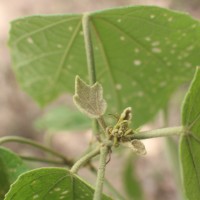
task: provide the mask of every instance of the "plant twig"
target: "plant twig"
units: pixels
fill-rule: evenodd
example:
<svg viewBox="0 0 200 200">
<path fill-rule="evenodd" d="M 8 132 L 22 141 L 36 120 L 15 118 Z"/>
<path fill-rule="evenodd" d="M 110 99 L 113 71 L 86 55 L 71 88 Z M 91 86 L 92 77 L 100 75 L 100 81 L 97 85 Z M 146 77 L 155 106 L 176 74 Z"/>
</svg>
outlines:
<svg viewBox="0 0 200 200">
<path fill-rule="evenodd" d="M 70 171 L 73 173 L 77 173 L 80 168 L 88 163 L 93 157 L 97 156 L 100 152 L 100 147 L 97 148 L 90 152 L 85 155 L 78 160 L 72 167 Z"/>
<path fill-rule="evenodd" d="M 125 199 L 113 186 L 106 178 L 104 178 L 105 184 L 109 189 L 110 191 L 113 195 L 114 197 L 115 195 L 116 199 L 121 200 L 125 200 Z M 88 163 L 89 170 L 95 175 L 97 174 L 97 169 L 90 163 Z"/>
<path fill-rule="evenodd" d="M 89 13 L 85 13 L 83 16 L 82 21 L 84 37 L 85 45 L 87 60 L 88 71 L 90 83 L 92 86 L 96 81 L 96 77 L 95 64 L 93 48 L 91 35 L 90 28 L 89 20 L 90 18 Z"/>
<path fill-rule="evenodd" d="M 148 131 L 140 132 L 126 137 L 129 138 L 130 140 L 137 139 L 147 139 L 161 137 L 166 137 L 176 135 L 180 135 L 184 133 L 184 128 L 180 126 L 178 127 L 173 127 L 158 129 Z"/>
<path fill-rule="evenodd" d="M 98 170 L 97 175 L 97 177 L 95 189 L 93 200 L 101 200 L 102 198 L 103 186 L 104 182 L 105 170 L 106 166 L 106 162 L 107 156 L 109 152 L 109 147 L 105 145 L 101 147 L 100 154 L 100 158 Z"/>
<path fill-rule="evenodd" d="M 45 146 L 43 146 L 43 145 L 29 139 L 17 136 L 5 136 L 7 137 L 0 138 L 0 145 L 6 143 L 12 142 L 26 144 L 44 151 L 53 155 L 60 158 L 64 161 L 66 165 L 71 166 L 72 166 L 73 162 L 73 161 L 68 159 L 63 155 Z"/>
<path fill-rule="evenodd" d="M 89 13 L 86 13 L 83 15 L 82 22 L 84 37 L 85 47 L 87 60 L 88 72 L 89 77 L 90 85 L 92 85 L 96 83 L 96 77 L 95 62 L 93 48 L 91 35 L 89 21 Z M 92 129 L 94 134 L 98 136 L 97 138 L 100 140 L 99 133 L 99 129 L 97 120 L 93 120 L 92 123 Z"/>
</svg>

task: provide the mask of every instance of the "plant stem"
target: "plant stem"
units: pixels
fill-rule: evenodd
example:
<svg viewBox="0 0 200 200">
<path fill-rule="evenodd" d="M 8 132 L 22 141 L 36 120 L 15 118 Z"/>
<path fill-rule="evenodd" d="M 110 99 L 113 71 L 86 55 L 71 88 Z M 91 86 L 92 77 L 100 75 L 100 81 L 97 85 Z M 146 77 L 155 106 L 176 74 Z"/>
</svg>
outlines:
<svg viewBox="0 0 200 200">
<path fill-rule="evenodd" d="M 96 120 L 98 121 L 98 122 L 101 127 L 106 134 L 106 130 L 107 126 L 104 120 L 103 116 L 102 116 Z"/>
<path fill-rule="evenodd" d="M 25 156 L 19 155 L 21 159 L 22 158 L 24 160 L 34 162 L 40 162 L 52 164 L 60 165 L 64 165 L 67 164 L 63 161 L 60 161 L 47 159 L 34 157 Z"/>
<path fill-rule="evenodd" d="M 45 146 L 43 146 L 43 145 L 33 141 L 32 140 L 17 136 L 7 136 L 0 139 L 0 145 L 2 144 L 11 142 L 20 143 L 24 144 L 29 145 L 42 150 L 51 154 L 60 158 L 64 161 L 66 165 L 71 166 L 72 166 L 73 163 L 74 162 L 68 159 L 63 155 Z"/>
<path fill-rule="evenodd" d="M 83 15 L 82 22 L 84 37 L 85 46 L 87 61 L 88 73 L 89 77 L 90 85 L 92 85 L 96 83 L 96 77 L 95 62 L 93 48 L 91 34 L 89 22 L 89 17 L 90 19 L 89 13 L 86 13 Z M 99 134 L 99 129 L 97 120 L 93 120 L 92 123 L 92 129 L 94 134 L 97 135 Z M 98 137 L 99 139 L 101 138 L 99 137 Z"/>
<path fill-rule="evenodd" d="M 166 137 L 174 135 L 180 135 L 184 133 L 184 128 L 180 126 L 178 127 L 168 127 L 170 128 L 155 129 L 155 130 L 140 132 L 126 137 L 129 138 L 130 140 L 137 139 L 147 139 L 161 137 Z"/>
<path fill-rule="evenodd" d="M 102 195 L 104 180 L 105 173 L 106 163 L 107 156 L 109 152 L 109 147 L 105 145 L 106 146 L 102 146 L 100 152 L 100 157 L 99 166 L 98 170 L 96 183 L 94 195 L 93 200 L 100 200 L 102 199 Z"/>
<path fill-rule="evenodd" d="M 90 161 L 93 157 L 97 156 L 100 152 L 100 147 L 99 147 L 95 149 L 82 157 L 73 165 L 70 171 L 73 173 L 77 173 L 79 169 Z"/>
<path fill-rule="evenodd" d="M 105 184 L 113 195 L 114 196 L 115 196 L 117 200 L 125 200 L 125 199 L 113 186 L 105 177 L 104 182 L 105 180 Z M 89 165 L 88 166 L 90 171 L 95 175 L 97 174 L 97 169 L 91 164 Z"/>
<path fill-rule="evenodd" d="M 93 85 L 96 81 L 96 77 L 95 64 L 93 48 L 91 36 L 89 21 L 90 19 L 89 13 L 85 13 L 83 16 L 82 21 L 84 37 L 86 53 L 87 59 L 87 63 L 89 76 L 90 84 Z"/>
</svg>

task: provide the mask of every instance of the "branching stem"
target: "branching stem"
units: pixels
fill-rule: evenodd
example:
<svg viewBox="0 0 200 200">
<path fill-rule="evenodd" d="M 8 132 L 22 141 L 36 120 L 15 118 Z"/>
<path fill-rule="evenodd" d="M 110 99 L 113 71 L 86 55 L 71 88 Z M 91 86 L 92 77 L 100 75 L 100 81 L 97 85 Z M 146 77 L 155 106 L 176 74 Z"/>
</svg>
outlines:
<svg viewBox="0 0 200 200">
<path fill-rule="evenodd" d="M 101 149 L 100 154 L 100 158 L 98 170 L 96 183 L 94 195 L 93 200 L 101 200 L 102 198 L 103 187 L 104 181 L 105 172 L 107 156 L 109 152 L 109 147 L 105 145 L 106 146 L 102 146 Z"/>
<path fill-rule="evenodd" d="M 100 147 L 97 148 L 90 152 L 85 155 L 78 160 L 72 167 L 70 171 L 73 173 L 77 173 L 80 168 L 88 163 L 93 157 L 97 156 L 100 152 Z"/>
<path fill-rule="evenodd" d="M 29 139 L 17 136 L 5 136 L 7 137 L 0 138 L 0 145 L 6 143 L 14 142 L 16 143 L 20 143 L 32 146 L 33 147 L 37 148 L 53 155 L 60 158 L 64 161 L 66 165 L 71 166 L 72 166 L 73 161 L 72 161 L 68 159 L 63 155 L 45 146 L 43 146 L 43 145 Z"/>
<path fill-rule="evenodd" d="M 180 126 L 178 127 L 173 127 L 158 129 L 147 131 L 137 133 L 133 135 L 127 136 L 131 139 L 129 140 L 136 139 L 147 139 L 161 137 L 166 137 L 176 135 L 180 135 L 184 133 L 184 128 Z"/>
</svg>

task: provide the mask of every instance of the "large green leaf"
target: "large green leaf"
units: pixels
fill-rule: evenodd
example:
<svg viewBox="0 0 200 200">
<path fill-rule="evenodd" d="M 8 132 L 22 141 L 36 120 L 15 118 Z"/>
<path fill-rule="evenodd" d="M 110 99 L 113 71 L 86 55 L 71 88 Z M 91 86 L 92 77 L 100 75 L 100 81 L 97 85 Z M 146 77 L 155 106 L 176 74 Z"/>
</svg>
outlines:
<svg viewBox="0 0 200 200">
<path fill-rule="evenodd" d="M 184 184 L 184 188 L 186 193 L 187 198 L 190 200 L 195 200 L 199 199 L 200 195 L 200 139 L 200 91 L 200 68 L 198 68 L 193 81 L 186 97 L 183 108 L 182 119 L 183 126 L 185 127 L 185 133 L 182 137 L 180 143 L 180 157 L 182 168 L 182 172 Z"/>
<path fill-rule="evenodd" d="M 77 130 L 81 130 L 83 131 L 90 128 L 91 126 L 91 120 L 86 116 L 77 110 L 71 109 L 65 106 L 60 106 L 56 108 L 50 110 L 46 113 L 40 118 L 36 120 L 35 124 L 36 128 L 43 130 L 46 130 L 52 132 L 52 131 L 56 131 L 71 130 L 69 131 Z"/>
<path fill-rule="evenodd" d="M 65 169 L 59 168 L 43 168 L 34 170 L 24 174 L 14 183 L 6 196 L 5 200 L 28 200 L 32 199 L 43 200 L 59 200 L 63 199 L 72 200 L 92 200 L 93 198 L 94 189 L 92 188 L 86 183 L 78 177 Z M 110 198 L 104 195 L 102 200 L 110 200 Z"/>
<path fill-rule="evenodd" d="M 4 200 L 4 196 L 7 192 L 11 184 L 17 179 L 19 175 L 28 170 L 28 169 L 20 158 L 12 152 L 7 149 L 0 147 L 0 200 Z"/>
<path fill-rule="evenodd" d="M 135 117 L 134 121 L 136 126 L 143 124 L 152 118 L 160 108 L 164 106 L 172 93 L 179 85 L 189 80 L 192 76 L 194 67 L 200 64 L 200 59 L 199 55 L 200 47 L 200 23 L 186 14 L 175 12 L 165 9 L 152 6 L 137 6 L 133 7 L 119 8 L 91 13 L 90 19 L 91 21 L 90 26 L 92 33 L 92 37 L 94 44 L 94 50 L 97 76 L 97 80 L 103 85 L 105 97 L 108 104 L 108 113 L 120 113 L 125 107 L 129 106 L 133 107 Z M 74 80 L 76 73 L 85 80 L 87 76 L 86 58 L 81 23 L 82 15 L 57 15 L 53 16 L 35 16 L 23 18 L 12 22 L 11 34 L 9 44 L 10 44 L 13 63 L 15 72 L 20 83 L 24 90 L 28 93 L 40 104 L 44 105 L 54 99 L 60 94 L 64 92 L 73 92 L 74 88 Z"/>
</svg>

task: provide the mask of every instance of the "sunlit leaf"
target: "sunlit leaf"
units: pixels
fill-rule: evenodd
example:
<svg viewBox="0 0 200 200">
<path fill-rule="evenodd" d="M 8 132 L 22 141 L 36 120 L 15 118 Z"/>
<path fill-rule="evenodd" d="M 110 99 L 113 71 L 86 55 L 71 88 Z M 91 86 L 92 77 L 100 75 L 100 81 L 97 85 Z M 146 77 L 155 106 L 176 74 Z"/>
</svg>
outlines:
<svg viewBox="0 0 200 200">
<path fill-rule="evenodd" d="M 31 199 L 44 200 L 62 200 L 60 199 L 69 200 L 92 200 L 93 198 L 94 189 L 81 179 L 77 176 L 69 172 L 68 170 L 60 168 L 43 168 L 34 170 L 24 174 L 14 183 L 6 196 L 5 200 L 27 200 Z M 111 200 L 108 196 L 103 195 L 102 200 Z"/>
<path fill-rule="evenodd" d="M 131 106 L 134 112 L 134 127 L 138 126 L 150 120 L 166 103 L 173 92 L 183 83 L 188 82 L 191 78 L 195 67 L 200 64 L 200 58 L 199 54 L 200 48 L 200 25 L 199 21 L 192 19 L 189 15 L 152 6 L 136 6 L 132 7 L 119 8 L 91 13 L 90 20 L 90 27 L 92 31 L 92 37 L 94 44 L 94 49 L 97 79 L 103 86 L 104 90 L 105 98 L 108 103 L 108 113 L 120 113 L 126 106 Z M 11 51 L 14 70 L 23 89 L 37 101 L 40 105 L 45 105 L 54 99 L 59 95 L 66 92 L 74 93 L 74 79 L 77 74 L 87 82 L 87 68 L 84 43 L 81 23 L 82 15 L 53 15 L 51 16 L 36 16 L 28 17 L 16 20 L 12 23 L 9 42 Z"/>
<path fill-rule="evenodd" d="M 183 106 L 182 117 L 182 123 L 185 128 L 185 132 L 181 139 L 180 144 L 180 156 L 182 171 L 184 188 L 187 196 L 188 200 L 195 200 L 199 199 L 200 195 L 200 153 L 200 102 L 200 69 L 198 67 L 194 78 L 187 95 Z"/>
</svg>

